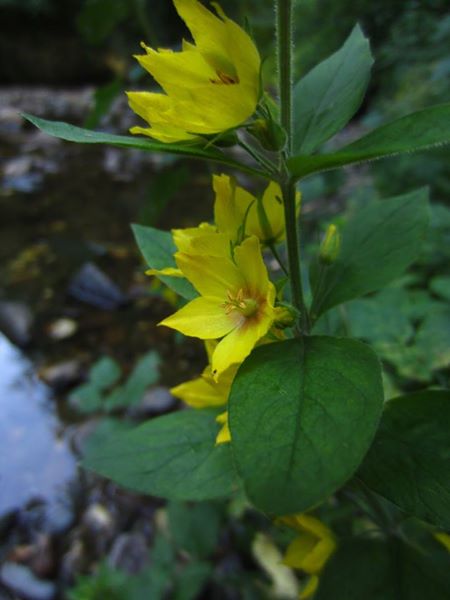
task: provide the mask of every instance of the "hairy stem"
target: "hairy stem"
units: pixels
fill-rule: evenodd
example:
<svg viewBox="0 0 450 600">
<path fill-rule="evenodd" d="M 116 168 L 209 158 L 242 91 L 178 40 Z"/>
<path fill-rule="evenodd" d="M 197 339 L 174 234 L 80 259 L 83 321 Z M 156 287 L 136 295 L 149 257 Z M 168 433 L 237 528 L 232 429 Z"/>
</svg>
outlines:
<svg viewBox="0 0 450 600">
<path fill-rule="evenodd" d="M 299 253 L 300 243 L 300 235 L 297 227 L 296 194 L 295 182 L 289 177 L 286 167 L 286 158 L 290 156 L 292 145 L 292 62 L 293 37 L 292 18 L 292 0 L 276 0 L 277 50 L 281 123 L 287 135 L 286 147 L 283 151 L 280 169 L 280 179 L 283 196 L 286 233 L 286 239 L 290 279 L 292 303 L 300 313 L 300 322 L 299 333 L 305 334 L 309 333 L 309 318 L 304 299 Z"/>
</svg>

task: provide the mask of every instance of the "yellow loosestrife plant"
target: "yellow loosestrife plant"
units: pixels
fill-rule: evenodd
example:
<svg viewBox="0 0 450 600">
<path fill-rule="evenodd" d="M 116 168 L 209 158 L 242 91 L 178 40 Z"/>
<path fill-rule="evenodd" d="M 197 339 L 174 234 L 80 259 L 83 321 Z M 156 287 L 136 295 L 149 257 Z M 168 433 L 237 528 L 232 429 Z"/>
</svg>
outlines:
<svg viewBox="0 0 450 600">
<path fill-rule="evenodd" d="M 427 226 L 427 190 L 419 189 L 360 209 L 342 228 L 329 223 L 320 247 L 309 258 L 300 246 L 302 220 L 298 182 L 309 174 L 450 142 L 450 104 L 430 107 L 384 125 L 333 153 L 316 151 L 351 119 L 363 99 L 373 61 L 367 39 L 357 25 L 341 49 L 293 85 L 292 55 L 294 38 L 292 0 L 276 0 L 278 93 L 275 98 L 262 89 L 261 59 L 253 39 L 214 2 L 211 10 L 198 0 L 172 0 L 192 35 L 192 41 L 183 40 L 181 51 L 148 48 L 137 59 L 159 84 L 161 91 L 129 91 L 129 105 L 149 126 L 133 126 L 131 138 L 94 132 L 26 116 L 41 129 L 63 139 L 88 143 L 107 143 L 200 158 L 261 177 L 246 190 L 233 175 L 221 171 L 213 176 L 214 222 L 168 232 L 138 225 L 132 229 L 149 267 L 148 272 L 183 297 L 186 303 L 159 324 L 205 341 L 209 363 L 199 377 L 171 388 L 173 394 L 191 408 L 150 420 L 133 430 L 118 433 L 85 456 L 86 466 L 132 489 L 177 500 L 200 500 L 229 497 L 239 492 L 277 525 L 293 529 L 295 537 L 284 545 L 284 564 L 308 576 L 301 583 L 300 597 L 321 600 L 349 600 L 353 598 L 394 598 L 401 587 L 404 600 L 419 600 L 425 593 L 437 600 L 450 598 L 447 532 L 450 528 L 450 396 L 446 389 L 421 390 L 384 402 L 380 362 L 371 347 L 349 336 L 323 335 L 323 315 L 350 300 L 380 289 L 402 274 L 418 254 Z M 240 146 L 242 161 L 221 145 L 224 136 Z M 278 271 L 267 267 L 269 257 L 280 266 Z M 414 526 L 406 526 L 408 516 L 415 516 Z"/>
</svg>

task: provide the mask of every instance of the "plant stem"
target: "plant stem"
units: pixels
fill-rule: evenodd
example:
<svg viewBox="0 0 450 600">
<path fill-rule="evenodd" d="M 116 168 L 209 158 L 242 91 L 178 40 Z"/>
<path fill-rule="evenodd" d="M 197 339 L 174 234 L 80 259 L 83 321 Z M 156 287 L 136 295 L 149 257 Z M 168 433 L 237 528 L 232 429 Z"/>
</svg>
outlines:
<svg viewBox="0 0 450 600">
<path fill-rule="evenodd" d="M 309 318 L 304 299 L 299 253 L 300 243 L 300 235 L 297 227 L 296 194 L 295 182 L 289 177 L 286 166 L 286 158 L 290 156 L 292 145 L 292 40 L 293 36 L 292 23 L 292 0 L 276 0 L 277 42 L 277 55 L 279 80 L 280 114 L 281 124 L 287 134 L 287 142 L 283 154 L 279 174 L 283 197 L 286 233 L 286 239 L 292 300 L 292 304 L 296 307 L 300 314 L 300 333 L 309 334 Z"/>
<path fill-rule="evenodd" d="M 276 0 L 277 36 L 277 54 L 279 81 L 280 111 L 281 124 L 287 135 L 287 153 L 290 154 L 292 145 L 292 33 L 292 0 Z"/>
<path fill-rule="evenodd" d="M 300 329 L 299 333 L 308 334 L 310 329 L 309 320 L 309 315 L 305 304 L 303 292 L 302 278 L 299 255 L 300 239 L 299 231 L 297 227 L 296 202 L 296 191 L 295 182 L 289 180 L 281 185 L 283 195 L 287 250 L 291 289 L 292 303 L 300 313 Z"/>
<path fill-rule="evenodd" d="M 239 145 L 261 166 L 270 174 L 268 175 L 274 175 L 275 171 L 274 165 L 260 154 L 248 144 L 243 140 L 239 140 Z"/>
</svg>

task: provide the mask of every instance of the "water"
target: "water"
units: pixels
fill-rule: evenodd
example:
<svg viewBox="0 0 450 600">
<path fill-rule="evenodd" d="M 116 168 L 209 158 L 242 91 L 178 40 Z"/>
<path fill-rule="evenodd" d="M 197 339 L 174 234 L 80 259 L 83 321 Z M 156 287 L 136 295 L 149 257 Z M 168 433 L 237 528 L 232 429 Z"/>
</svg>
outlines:
<svg viewBox="0 0 450 600">
<path fill-rule="evenodd" d="M 76 460 L 62 434 L 62 428 L 53 408 L 50 391 L 37 377 L 29 360 L 0 333 L 0 517 L 4 514 L 17 509 L 32 501 L 42 501 L 46 506 L 47 517 L 60 519 L 67 506 L 65 495 L 68 485 L 76 473 Z"/>
</svg>

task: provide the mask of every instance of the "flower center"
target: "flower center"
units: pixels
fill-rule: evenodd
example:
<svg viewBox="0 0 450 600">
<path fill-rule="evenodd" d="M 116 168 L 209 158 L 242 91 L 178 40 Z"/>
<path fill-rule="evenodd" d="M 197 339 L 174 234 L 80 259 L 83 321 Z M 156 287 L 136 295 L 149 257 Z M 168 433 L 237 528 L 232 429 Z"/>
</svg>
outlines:
<svg viewBox="0 0 450 600">
<path fill-rule="evenodd" d="M 257 312 L 258 308 L 258 302 L 254 299 L 245 297 L 244 289 L 240 289 L 234 296 L 231 291 L 227 291 L 227 301 L 222 305 L 225 310 L 225 314 L 230 314 L 233 310 L 237 310 L 244 316 L 248 318 L 252 316 Z"/>
<path fill-rule="evenodd" d="M 239 83 L 239 78 L 236 76 L 232 76 L 228 74 L 221 70 L 217 69 L 216 72 L 218 79 L 210 79 L 211 83 L 216 84 L 221 84 L 230 85 Z"/>
</svg>

